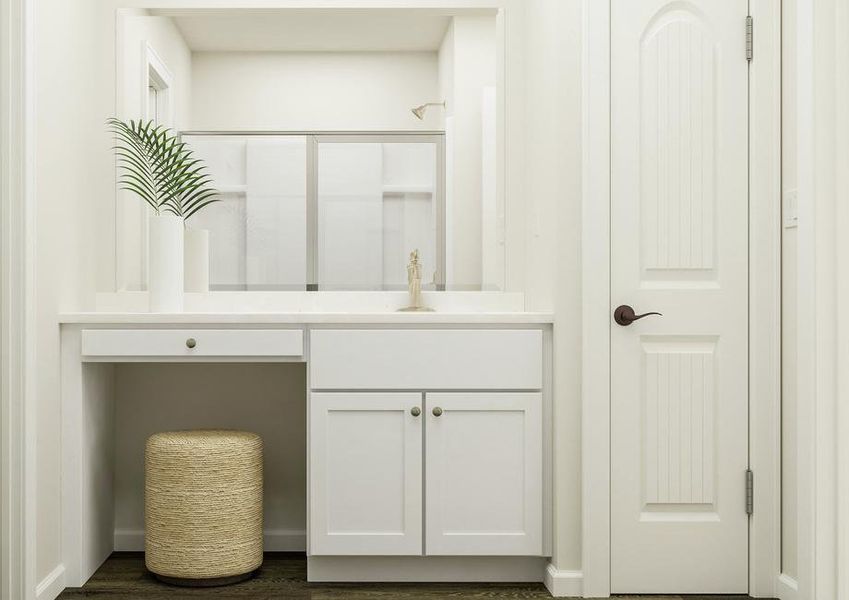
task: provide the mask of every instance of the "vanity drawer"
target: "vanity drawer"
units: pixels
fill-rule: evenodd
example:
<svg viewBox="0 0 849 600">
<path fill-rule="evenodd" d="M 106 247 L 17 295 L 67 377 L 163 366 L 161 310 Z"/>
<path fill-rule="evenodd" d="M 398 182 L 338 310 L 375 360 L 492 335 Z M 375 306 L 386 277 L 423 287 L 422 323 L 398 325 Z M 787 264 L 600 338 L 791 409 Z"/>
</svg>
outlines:
<svg viewBox="0 0 849 600">
<path fill-rule="evenodd" d="M 82 357 L 297 357 L 303 355 L 303 332 L 299 330 L 267 330 L 157 329 L 153 330 L 135 329 L 128 330 L 106 329 L 82 330 Z"/>
<path fill-rule="evenodd" d="M 533 390 L 542 388 L 542 330 L 397 330 L 315 330 L 311 332 L 310 380 L 312 389 L 417 389 L 467 390 L 472 389 Z"/>
</svg>

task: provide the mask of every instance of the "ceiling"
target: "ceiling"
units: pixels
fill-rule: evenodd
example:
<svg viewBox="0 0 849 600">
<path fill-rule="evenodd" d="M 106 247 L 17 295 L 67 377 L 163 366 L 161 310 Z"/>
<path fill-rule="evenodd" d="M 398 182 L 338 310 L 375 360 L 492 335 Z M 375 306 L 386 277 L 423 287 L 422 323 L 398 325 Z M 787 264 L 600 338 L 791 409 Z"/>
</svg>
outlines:
<svg viewBox="0 0 849 600">
<path fill-rule="evenodd" d="M 169 10 L 151 11 L 151 14 L 171 17 L 179 28 L 189 47 L 194 51 L 262 51 L 266 52 L 359 51 L 437 51 L 453 16 L 442 11 L 407 9 L 345 9 L 327 10 L 305 9 L 283 9 L 279 10 L 209 10 L 192 12 Z"/>
</svg>

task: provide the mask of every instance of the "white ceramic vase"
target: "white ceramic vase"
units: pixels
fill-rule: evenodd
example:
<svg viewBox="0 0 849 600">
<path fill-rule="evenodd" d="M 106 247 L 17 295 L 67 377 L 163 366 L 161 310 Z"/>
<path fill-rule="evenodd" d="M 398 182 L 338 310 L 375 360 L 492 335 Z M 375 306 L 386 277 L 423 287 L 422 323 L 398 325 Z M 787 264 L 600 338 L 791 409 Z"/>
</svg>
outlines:
<svg viewBox="0 0 849 600">
<path fill-rule="evenodd" d="M 149 308 L 151 312 L 162 313 L 170 313 L 183 312 L 184 264 L 184 222 L 182 217 L 169 214 L 151 215 L 149 225 Z"/>
<path fill-rule="evenodd" d="M 184 263 L 185 275 L 185 292 L 205 293 L 209 291 L 209 230 L 186 228 L 184 241 L 185 245 L 185 259 Z"/>
</svg>

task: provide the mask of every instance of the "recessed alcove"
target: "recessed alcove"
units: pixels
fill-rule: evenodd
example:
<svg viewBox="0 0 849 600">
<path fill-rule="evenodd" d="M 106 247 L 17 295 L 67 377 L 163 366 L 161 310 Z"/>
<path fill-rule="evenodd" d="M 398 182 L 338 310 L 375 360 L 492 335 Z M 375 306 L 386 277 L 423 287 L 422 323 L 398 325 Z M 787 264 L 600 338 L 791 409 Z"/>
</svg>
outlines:
<svg viewBox="0 0 849 600">
<path fill-rule="evenodd" d="M 301 363 L 120 363 L 113 365 L 114 433 L 113 479 L 115 550 L 142 550 L 144 546 L 144 450 L 146 439 L 155 432 L 186 429 L 237 429 L 255 432 L 262 437 L 264 445 L 264 526 L 266 551 L 304 551 L 306 535 L 306 365 Z"/>
</svg>

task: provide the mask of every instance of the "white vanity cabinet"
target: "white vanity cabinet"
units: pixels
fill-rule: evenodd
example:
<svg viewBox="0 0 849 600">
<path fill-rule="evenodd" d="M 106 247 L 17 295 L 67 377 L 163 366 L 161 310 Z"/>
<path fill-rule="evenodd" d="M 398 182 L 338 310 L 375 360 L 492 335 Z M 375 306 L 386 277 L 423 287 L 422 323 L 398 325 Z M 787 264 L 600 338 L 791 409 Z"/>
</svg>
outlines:
<svg viewBox="0 0 849 600">
<path fill-rule="evenodd" d="M 288 496 L 306 515 L 269 501 L 265 532 L 267 549 L 292 551 L 307 550 L 308 581 L 541 581 L 552 549 L 552 331 L 550 315 L 516 314 L 381 313 L 340 315 L 333 313 L 121 315 L 89 313 L 66 317 L 62 324 L 62 551 L 66 585 L 81 587 L 114 549 L 144 549 L 143 528 L 118 527 L 118 511 L 131 526 L 142 496 L 116 482 L 116 470 L 141 465 L 144 435 L 169 428 L 239 427 L 264 429 L 269 449 L 268 490 L 280 490 L 284 480 Z M 250 385 L 243 399 L 238 392 L 222 390 L 205 414 L 207 391 L 177 377 L 203 377 L 207 363 L 227 363 L 247 378 L 259 364 L 274 383 Z M 145 409 L 141 397 L 174 385 L 174 406 L 154 422 L 132 420 Z M 275 433 L 300 428 L 306 407 L 306 453 L 296 456 L 274 451 Z M 140 372 L 159 375 L 143 366 L 122 363 L 162 363 L 164 383 L 129 395 Z M 277 428 L 282 409 L 297 419 Z M 304 368 L 277 367 L 266 363 L 305 363 Z M 276 394 L 285 394 L 286 409 L 276 405 Z M 134 442 L 118 449 L 117 438 Z"/>
<path fill-rule="evenodd" d="M 539 556 L 543 555 L 544 489 L 542 378 L 542 332 L 538 330 L 374 330 L 315 330 L 311 333 L 310 460 L 310 554 L 314 556 Z"/>
<path fill-rule="evenodd" d="M 422 395 L 414 393 L 313 393 L 310 406 L 311 524 L 311 549 L 313 554 L 328 555 L 420 555 L 422 550 Z"/>
<path fill-rule="evenodd" d="M 81 333 L 81 354 L 85 359 L 94 361 L 101 359 L 124 361 L 130 359 L 184 358 L 189 359 L 198 357 L 217 358 L 251 358 L 276 359 L 303 356 L 304 332 L 300 329 L 204 329 L 84 329 Z"/>
<path fill-rule="evenodd" d="M 539 555 L 541 551 L 542 521 L 542 440 L 541 395 L 537 393 L 427 393 L 426 398 L 426 534 L 428 555 Z"/>
</svg>

